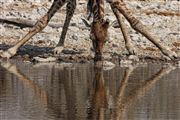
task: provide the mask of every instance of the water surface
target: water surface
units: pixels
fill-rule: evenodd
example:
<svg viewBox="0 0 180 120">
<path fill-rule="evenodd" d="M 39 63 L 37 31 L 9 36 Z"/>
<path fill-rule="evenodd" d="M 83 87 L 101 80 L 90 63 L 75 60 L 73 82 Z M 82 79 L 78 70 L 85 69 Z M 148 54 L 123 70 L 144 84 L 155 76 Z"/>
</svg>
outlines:
<svg viewBox="0 0 180 120">
<path fill-rule="evenodd" d="M 180 79 L 179 77 L 180 69 L 172 66 L 173 65 L 162 65 L 154 63 L 143 65 L 139 65 L 123 67 L 118 66 L 113 69 L 104 71 L 102 67 L 95 67 L 91 64 L 74 64 L 70 65 L 50 63 L 48 64 L 36 64 L 34 65 L 29 63 L 15 62 L 2 62 L 0 68 L 0 120 L 180 120 Z"/>
</svg>

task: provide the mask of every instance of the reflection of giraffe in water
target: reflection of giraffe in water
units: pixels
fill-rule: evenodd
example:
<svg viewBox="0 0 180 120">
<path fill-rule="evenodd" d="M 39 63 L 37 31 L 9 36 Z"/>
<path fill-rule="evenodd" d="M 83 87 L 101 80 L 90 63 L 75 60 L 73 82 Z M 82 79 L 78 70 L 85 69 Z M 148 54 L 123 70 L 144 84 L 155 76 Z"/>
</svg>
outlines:
<svg viewBox="0 0 180 120">
<path fill-rule="evenodd" d="M 24 86 L 29 88 L 36 96 L 40 102 L 41 103 L 45 106 L 47 106 L 48 102 L 48 93 L 36 83 L 28 78 L 28 77 L 21 72 L 16 65 L 11 62 L 7 61 L 8 62 L 1 62 L 1 66 L 7 70 L 9 72 L 15 75 L 15 76 L 19 77 L 19 81 L 21 81 Z"/>
<path fill-rule="evenodd" d="M 65 37 L 67 32 L 68 27 L 75 10 L 76 6 L 76 0 L 54 0 L 52 5 L 47 14 L 42 17 L 34 26 L 29 32 L 29 33 L 24 36 L 16 45 L 10 48 L 6 51 L 0 53 L 0 56 L 3 57 L 9 58 L 15 55 L 18 49 L 23 45 L 32 37 L 37 33 L 43 30 L 47 25 L 50 20 L 57 11 L 66 3 L 67 3 L 66 8 L 66 17 L 60 39 L 54 51 L 55 54 L 59 54 L 63 50 Z M 130 24 L 135 30 L 139 32 L 147 38 L 159 48 L 163 54 L 167 56 L 172 59 L 173 59 L 177 57 L 176 53 L 172 51 L 167 47 L 164 46 L 160 44 L 160 40 L 156 35 L 152 33 L 147 31 L 147 29 L 137 18 L 133 16 L 132 12 L 126 6 L 123 0 L 106 0 L 111 6 L 112 9 L 119 23 L 124 36 L 125 40 L 126 47 L 130 54 L 135 54 L 135 50 L 130 40 L 125 26 L 121 18 L 120 13 L 127 19 Z M 106 21 L 102 19 L 100 19 L 104 21 L 95 21 L 98 19 L 94 20 L 91 26 L 91 38 L 93 42 L 93 46 L 95 49 L 95 60 L 97 59 L 101 60 L 101 57 L 103 45 L 107 38 L 108 21 Z M 93 4 L 89 4 L 94 17 L 95 18 L 103 18 L 104 14 L 104 8 L 103 3 L 104 5 L 104 0 L 88 0 L 90 1 L 88 2 Z"/>
<path fill-rule="evenodd" d="M 61 88 L 60 84 L 63 85 L 63 89 L 65 97 L 65 100 L 67 112 L 67 118 L 68 120 L 74 118 L 76 118 L 76 102 L 77 104 L 76 97 L 76 86 L 72 80 L 72 76 L 68 74 L 71 72 L 73 72 L 65 68 L 62 69 L 62 65 L 52 64 L 37 64 L 34 66 L 32 67 L 36 68 L 40 68 L 43 66 L 47 66 L 51 69 L 51 74 L 47 75 L 50 77 L 50 83 L 49 81 L 46 87 L 42 84 L 42 86 L 38 84 L 39 83 L 30 79 L 29 80 L 29 76 L 25 75 L 15 63 L 8 61 L 1 61 L 0 66 L 1 67 L 5 68 L 8 72 L 13 74 L 14 76 L 18 77 L 18 79 L 22 84 L 25 89 L 27 88 L 28 90 L 32 91 L 33 94 L 35 94 L 35 97 L 38 101 L 38 103 L 49 110 L 47 111 L 54 112 L 58 117 L 62 111 L 61 106 L 57 105 L 57 103 L 62 102 L 64 98 L 60 98 L 62 97 L 61 94 L 62 91 L 59 91 Z M 57 79 L 56 78 L 56 74 L 57 72 L 58 78 L 63 78 L 63 80 Z M 44 81 L 42 82 L 46 84 L 47 81 Z"/>
<path fill-rule="evenodd" d="M 127 113 L 127 111 L 136 101 L 144 96 L 157 82 L 158 81 L 164 76 L 168 74 L 173 70 L 176 68 L 173 65 L 169 64 L 168 66 L 164 67 L 161 68 L 156 74 L 152 75 L 150 79 L 148 79 L 140 85 L 140 87 L 135 88 L 129 96 L 125 96 L 125 92 L 127 85 L 129 77 L 135 68 L 134 67 L 130 67 L 125 71 L 125 75 L 124 78 L 120 84 L 121 84 L 118 90 L 118 91 L 115 102 L 115 106 L 114 111 L 111 117 L 114 118 L 116 118 L 118 120 L 122 120 L 125 113 Z"/>
<path fill-rule="evenodd" d="M 173 70 L 175 69 L 175 67 L 171 65 L 169 65 L 167 66 L 162 68 L 155 74 L 151 76 L 151 78 L 142 83 L 141 83 L 140 87 L 137 87 L 131 91 L 132 93 L 127 96 L 126 94 L 125 96 L 125 91 L 127 90 L 129 77 L 130 77 L 132 73 L 136 68 L 136 66 L 130 66 L 125 70 L 123 78 L 120 83 L 115 99 L 109 99 L 111 98 L 109 93 L 108 91 L 108 87 L 105 87 L 103 72 L 103 68 L 95 68 L 95 75 L 93 83 L 94 83 L 91 91 L 90 98 L 90 106 L 88 114 L 88 118 L 91 119 L 103 120 L 105 117 L 106 110 L 112 108 L 108 108 L 109 105 L 113 103 L 114 108 L 112 109 L 111 118 L 109 119 L 123 120 L 123 118 L 128 109 L 135 103 L 136 103 L 137 99 L 141 99 L 157 82 L 159 80 L 164 76 L 168 74 Z"/>
<path fill-rule="evenodd" d="M 90 105 L 88 111 L 88 119 L 99 120 L 104 120 L 104 115 L 105 111 L 107 108 L 107 104 L 108 100 L 106 86 L 105 88 L 105 83 L 103 73 L 103 67 L 96 67 L 96 65 L 94 69 L 95 75 L 93 80 L 93 84 L 91 88 L 90 89 L 89 103 Z"/>
</svg>

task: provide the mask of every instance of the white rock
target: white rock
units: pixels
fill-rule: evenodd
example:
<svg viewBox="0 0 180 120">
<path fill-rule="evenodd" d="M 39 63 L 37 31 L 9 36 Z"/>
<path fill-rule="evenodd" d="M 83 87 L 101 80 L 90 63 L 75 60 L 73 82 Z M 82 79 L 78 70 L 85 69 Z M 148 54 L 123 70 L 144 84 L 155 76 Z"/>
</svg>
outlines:
<svg viewBox="0 0 180 120">
<path fill-rule="evenodd" d="M 130 60 L 121 60 L 120 62 L 120 66 L 123 67 L 127 67 L 131 65 L 132 65 L 132 61 Z"/>
<path fill-rule="evenodd" d="M 109 70 L 110 70 L 114 68 L 115 66 L 115 64 L 109 61 L 103 61 L 103 70 L 106 70 L 104 71 Z"/>
<path fill-rule="evenodd" d="M 57 59 L 54 57 L 43 58 L 39 57 L 34 57 L 33 59 L 38 62 L 55 62 Z"/>
<path fill-rule="evenodd" d="M 139 60 L 138 56 L 134 55 L 131 55 L 127 58 L 130 60 L 132 60 L 138 62 Z"/>
</svg>

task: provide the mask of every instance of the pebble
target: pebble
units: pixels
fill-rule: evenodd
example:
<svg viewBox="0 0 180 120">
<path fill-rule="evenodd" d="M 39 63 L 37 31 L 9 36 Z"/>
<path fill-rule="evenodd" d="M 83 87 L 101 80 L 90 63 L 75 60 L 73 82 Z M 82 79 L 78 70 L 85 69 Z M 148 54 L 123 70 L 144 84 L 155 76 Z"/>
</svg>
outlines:
<svg viewBox="0 0 180 120">
<path fill-rule="evenodd" d="M 134 55 L 131 55 L 127 58 L 130 60 L 137 62 L 139 62 L 139 60 L 138 56 Z"/>
<path fill-rule="evenodd" d="M 114 68 L 115 66 L 115 64 L 109 61 L 103 61 L 103 70 L 110 70 Z"/>
<path fill-rule="evenodd" d="M 43 58 L 39 57 L 35 57 L 32 59 L 36 62 L 47 62 L 45 63 L 49 62 L 53 62 L 57 61 L 57 58 L 53 57 Z"/>
<path fill-rule="evenodd" d="M 123 67 L 127 67 L 131 65 L 132 65 L 133 62 L 130 60 L 121 60 L 120 62 L 120 66 Z"/>
</svg>

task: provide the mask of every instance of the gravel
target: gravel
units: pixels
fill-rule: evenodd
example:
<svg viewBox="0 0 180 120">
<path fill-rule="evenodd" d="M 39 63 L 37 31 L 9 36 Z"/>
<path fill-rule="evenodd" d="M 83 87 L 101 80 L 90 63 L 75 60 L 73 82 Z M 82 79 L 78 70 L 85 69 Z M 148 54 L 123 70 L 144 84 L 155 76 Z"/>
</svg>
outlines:
<svg viewBox="0 0 180 120">
<path fill-rule="evenodd" d="M 165 16 L 153 14 L 147 15 L 141 11 L 148 10 L 155 10 L 175 12 L 179 12 L 180 8 L 180 2 L 176 1 L 158 2 L 155 1 L 151 2 L 142 2 L 133 0 L 131 1 L 126 0 L 127 6 L 134 11 L 132 12 L 148 27 L 152 29 L 148 29 L 157 34 L 161 39 L 161 43 L 168 46 L 179 55 L 180 53 L 180 46 L 174 45 L 175 43 L 180 44 L 180 27 L 179 16 Z M 81 19 L 81 17 L 86 17 L 86 4 L 85 0 L 78 0 L 78 5 L 67 34 L 65 44 L 65 49 L 69 49 L 71 50 L 76 49 L 83 53 L 81 55 L 86 57 L 89 56 L 93 57 L 91 48 L 92 48 L 91 40 L 89 38 L 89 29 L 84 24 Z M 37 20 L 45 14 L 52 3 L 48 0 L 0 0 L 0 18 L 18 18 L 32 20 Z M 44 30 L 33 37 L 27 44 L 29 45 L 41 47 L 47 47 L 51 48 L 55 47 L 59 40 L 60 34 L 63 28 L 54 28 L 47 26 Z M 157 57 L 161 57 L 162 55 L 156 47 L 144 37 L 129 27 L 129 34 L 133 44 L 137 50 L 139 56 Z M 104 50 L 104 54 L 109 56 L 118 55 L 123 56 L 128 52 L 125 48 L 123 39 L 122 34 L 119 28 L 110 27 L 109 31 L 110 35 L 110 39 L 105 45 Z M 12 45 L 14 44 L 28 32 L 29 28 L 20 28 L 20 27 L 7 24 L 0 23 L 0 48 L 3 49 L 3 44 Z M 51 22 L 62 24 L 64 20 L 65 16 L 65 6 L 62 9 L 58 11 L 52 19 Z M 106 5 L 106 16 L 112 21 L 116 20 L 113 14 L 110 9 L 109 5 Z M 24 52 L 25 55 L 31 51 L 26 52 L 25 50 L 31 50 L 32 48 L 22 49 L 21 48 L 20 52 Z M 129 25 L 127 22 L 126 20 L 126 24 Z"/>
</svg>

